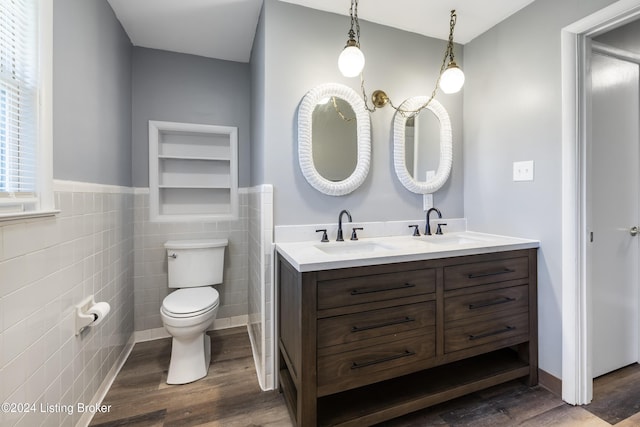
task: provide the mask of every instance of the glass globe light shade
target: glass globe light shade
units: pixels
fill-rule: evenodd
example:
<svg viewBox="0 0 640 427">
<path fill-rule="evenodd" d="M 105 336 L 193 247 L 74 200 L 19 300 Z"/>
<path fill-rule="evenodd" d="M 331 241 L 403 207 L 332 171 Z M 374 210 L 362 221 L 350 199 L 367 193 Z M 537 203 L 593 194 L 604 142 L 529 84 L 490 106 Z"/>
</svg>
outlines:
<svg viewBox="0 0 640 427">
<path fill-rule="evenodd" d="M 355 77 L 359 75 L 363 69 L 365 64 L 365 58 L 361 50 L 356 45 L 347 45 L 338 58 L 338 66 L 341 73 L 346 77 Z"/>
<path fill-rule="evenodd" d="M 465 81 L 465 77 L 463 71 L 452 61 L 448 66 L 446 70 L 442 73 L 439 84 L 441 90 L 446 94 L 451 94 L 460 91 Z"/>
</svg>

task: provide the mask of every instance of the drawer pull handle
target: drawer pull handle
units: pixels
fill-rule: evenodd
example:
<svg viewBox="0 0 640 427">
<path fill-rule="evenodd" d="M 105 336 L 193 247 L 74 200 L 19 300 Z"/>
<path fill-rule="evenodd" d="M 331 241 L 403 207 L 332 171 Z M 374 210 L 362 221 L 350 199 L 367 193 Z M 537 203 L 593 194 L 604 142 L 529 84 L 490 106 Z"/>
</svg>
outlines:
<svg viewBox="0 0 640 427">
<path fill-rule="evenodd" d="M 471 341 L 496 335 L 497 335 L 515 330 L 517 328 L 514 326 L 508 326 L 504 328 L 499 330 L 498 330 L 485 333 L 476 335 L 469 335 L 469 340 Z"/>
<path fill-rule="evenodd" d="M 472 273 L 468 275 L 468 278 L 471 279 L 493 276 L 511 273 L 512 273 L 516 272 L 514 271 L 516 270 L 505 268 L 503 270 L 491 272 L 483 273 Z"/>
<path fill-rule="evenodd" d="M 353 296 L 358 295 L 368 294 L 372 293 L 388 291 L 398 290 L 415 287 L 416 285 L 409 283 L 404 283 L 403 285 L 392 287 L 376 289 L 367 288 L 363 289 L 357 289 L 351 290 L 350 294 Z"/>
<path fill-rule="evenodd" d="M 516 298 L 507 297 L 503 297 L 495 300 L 482 302 L 468 305 L 469 310 L 472 310 L 486 307 L 496 305 L 498 305 L 510 302 L 516 301 Z"/>
<path fill-rule="evenodd" d="M 412 351 L 405 350 L 405 352 L 398 354 L 379 359 L 365 362 L 353 362 L 351 368 L 352 369 L 357 369 L 366 367 L 386 362 L 406 357 L 415 355 L 416 353 Z"/>
<path fill-rule="evenodd" d="M 389 326 L 407 323 L 414 322 L 416 318 L 406 317 L 402 319 L 393 320 L 386 322 L 372 325 L 362 326 L 361 327 L 357 326 L 352 326 L 351 331 L 352 333 L 359 332 L 367 330 L 375 329 L 384 327 Z"/>
</svg>

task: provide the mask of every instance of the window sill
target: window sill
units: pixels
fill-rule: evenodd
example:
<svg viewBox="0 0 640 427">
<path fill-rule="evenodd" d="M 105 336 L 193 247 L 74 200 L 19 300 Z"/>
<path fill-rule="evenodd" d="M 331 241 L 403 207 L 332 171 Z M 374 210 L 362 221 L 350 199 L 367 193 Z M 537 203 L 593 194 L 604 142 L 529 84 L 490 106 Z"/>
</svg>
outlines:
<svg viewBox="0 0 640 427">
<path fill-rule="evenodd" d="M 0 213 L 0 222 L 9 221 L 38 218 L 49 217 L 57 215 L 61 210 L 43 210 L 45 211 L 22 212 Z"/>
</svg>

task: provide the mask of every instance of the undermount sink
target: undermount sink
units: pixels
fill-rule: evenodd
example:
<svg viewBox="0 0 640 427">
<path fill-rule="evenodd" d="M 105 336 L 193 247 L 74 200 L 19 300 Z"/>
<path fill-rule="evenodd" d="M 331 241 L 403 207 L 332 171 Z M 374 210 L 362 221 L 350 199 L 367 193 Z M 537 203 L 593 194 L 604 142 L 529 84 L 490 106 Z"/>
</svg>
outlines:
<svg viewBox="0 0 640 427">
<path fill-rule="evenodd" d="M 486 239 L 478 238 L 474 236 L 464 235 L 457 235 L 441 235 L 425 236 L 423 240 L 430 243 L 449 245 L 458 245 L 475 244 L 487 242 L 489 241 Z"/>
<path fill-rule="evenodd" d="M 344 241 L 346 242 L 324 243 L 314 245 L 317 249 L 331 255 L 350 254 L 368 254 L 388 251 L 394 249 L 394 247 L 374 242 L 360 242 Z"/>
</svg>

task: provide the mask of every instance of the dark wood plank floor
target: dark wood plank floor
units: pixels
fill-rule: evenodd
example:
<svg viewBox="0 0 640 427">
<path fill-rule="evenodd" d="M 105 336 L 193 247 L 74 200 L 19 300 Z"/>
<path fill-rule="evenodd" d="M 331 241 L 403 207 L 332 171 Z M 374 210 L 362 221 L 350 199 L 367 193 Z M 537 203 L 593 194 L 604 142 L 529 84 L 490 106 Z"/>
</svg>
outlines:
<svg viewBox="0 0 640 427">
<path fill-rule="evenodd" d="M 277 391 L 263 392 L 258 386 L 249 339 L 245 327 L 210 332 L 212 339 L 212 363 L 207 377 L 191 384 L 170 386 L 165 383 L 170 354 L 170 339 L 138 343 L 102 403 L 111 406 L 110 412 L 97 414 L 90 425 L 104 427 L 122 426 L 149 427 L 191 426 L 226 427 L 292 427 L 282 396 Z M 415 427 L 436 426 L 453 427 L 474 426 L 507 427 L 518 426 L 531 427 L 548 426 L 605 427 L 613 425 L 620 427 L 640 426 L 640 365 L 633 365 L 596 380 L 594 384 L 594 402 L 588 406 L 576 407 L 568 405 L 542 387 L 530 388 L 516 381 L 476 393 L 381 424 L 380 427 Z"/>
<path fill-rule="evenodd" d="M 96 414 L 90 425 L 103 427 L 112 426 L 166 426 L 222 426 L 226 427 L 269 426 L 290 426 L 289 416 L 282 397 L 277 391 L 262 392 L 258 384 L 250 344 L 246 328 L 236 328 L 212 332 L 212 361 L 207 377 L 193 383 L 182 385 L 169 385 L 165 383 L 170 357 L 171 339 L 163 339 L 136 344 L 132 352 L 102 403 L 113 406 L 108 413 Z"/>
</svg>

